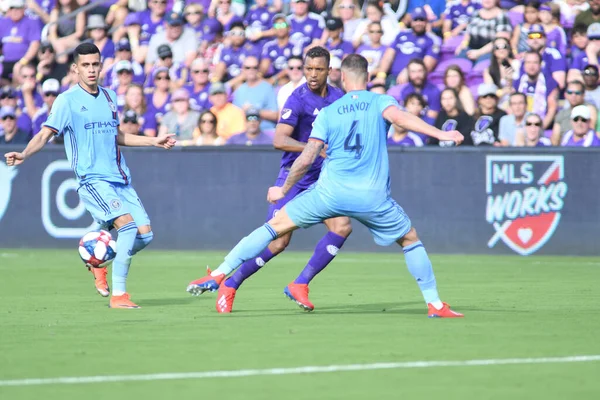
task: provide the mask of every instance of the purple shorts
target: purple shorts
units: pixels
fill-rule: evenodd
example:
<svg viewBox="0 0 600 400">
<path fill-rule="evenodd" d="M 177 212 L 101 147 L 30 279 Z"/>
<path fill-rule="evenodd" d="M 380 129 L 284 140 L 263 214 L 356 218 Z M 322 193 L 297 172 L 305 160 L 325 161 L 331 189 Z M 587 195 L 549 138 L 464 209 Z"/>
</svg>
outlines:
<svg viewBox="0 0 600 400">
<path fill-rule="evenodd" d="M 315 176 L 309 172 L 299 183 L 292 187 L 285 197 L 280 200 L 276 203 L 269 206 L 268 212 L 266 220 L 267 222 L 274 217 L 277 211 L 284 207 L 287 203 L 306 190 L 318 179 L 318 174 Z M 286 180 L 289 173 L 289 169 L 285 168 L 281 168 L 280 172 L 274 186 L 278 186 L 279 187 L 283 186 Z"/>
</svg>

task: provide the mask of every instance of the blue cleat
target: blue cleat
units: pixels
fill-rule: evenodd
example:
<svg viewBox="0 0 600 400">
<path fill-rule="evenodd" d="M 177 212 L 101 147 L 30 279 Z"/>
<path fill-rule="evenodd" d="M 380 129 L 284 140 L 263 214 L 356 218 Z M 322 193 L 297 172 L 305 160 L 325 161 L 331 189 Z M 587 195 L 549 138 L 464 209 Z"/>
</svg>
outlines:
<svg viewBox="0 0 600 400">
<path fill-rule="evenodd" d="M 215 275 L 217 276 L 208 275 L 203 277 L 197 280 L 191 281 L 187 287 L 186 291 L 195 296 L 198 296 L 202 294 L 207 291 L 213 292 L 218 290 L 221 284 L 225 278 L 225 274 Z"/>
</svg>

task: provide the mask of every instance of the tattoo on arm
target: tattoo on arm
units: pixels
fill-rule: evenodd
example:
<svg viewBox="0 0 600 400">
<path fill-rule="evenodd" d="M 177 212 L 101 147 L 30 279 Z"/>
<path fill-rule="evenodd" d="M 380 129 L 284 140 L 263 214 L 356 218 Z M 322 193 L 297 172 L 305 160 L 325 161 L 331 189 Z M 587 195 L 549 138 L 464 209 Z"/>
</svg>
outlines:
<svg viewBox="0 0 600 400">
<path fill-rule="evenodd" d="M 323 142 L 316 140 L 309 140 L 303 151 L 293 164 L 286 180 L 282 188 L 283 192 L 286 193 L 305 175 L 312 165 L 324 146 Z"/>
</svg>

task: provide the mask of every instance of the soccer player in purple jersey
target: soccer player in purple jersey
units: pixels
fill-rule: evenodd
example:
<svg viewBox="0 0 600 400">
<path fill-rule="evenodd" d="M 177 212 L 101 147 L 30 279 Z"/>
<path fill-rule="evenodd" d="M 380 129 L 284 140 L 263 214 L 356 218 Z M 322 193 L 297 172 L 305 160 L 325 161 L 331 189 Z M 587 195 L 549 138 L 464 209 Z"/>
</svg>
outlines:
<svg viewBox="0 0 600 400">
<path fill-rule="evenodd" d="M 304 71 L 307 82 L 296 89 L 286 102 L 276 129 L 274 144 L 276 148 L 284 151 L 276 184 L 281 186 L 285 181 L 292 165 L 304 148 L 312 130 L 312 125 L 320 110 L 342 97 L 344 93 L 340 90 L 327 84 L 330 56 L 329 52 L 324 47 L 314 47 L 307 52 L 304 62 Z M 304 309 L 312 310 L 314 307 L 308 298 L 308 283 L 331 262 L 352 231 L 350 219 L 346 217 L 339 217 L 323 221 L 329 230 L 318 243 L 314 253 L 307 265 L 295 281 L 287 286 L 297 303 Z M 242 283 L 261 268 L 264 264 L 283 251 L 290 243 L 291 233 L 273 240 L 266 249 L 256 257 L 247 261 L 230 277 L 226 281 L 223 274 L 209 275 L 191 282 L 186 290 L 194 295 L 199 295 L 208 290 L 215 291 L 216 289 L 206 289 L 204 284 L 208 281 L 216 282 L 220 285 L 216 304 L 217 311 L 222 314 L 231 312 L 236 292 Z M 298 182 L 283 199 L 270 206 L 267 218 L 268 221 L 288 202 L 311 186 L 318 179 L 323 161 L 323 157 L 318 157 L 304 178 Z"/>
</svg>

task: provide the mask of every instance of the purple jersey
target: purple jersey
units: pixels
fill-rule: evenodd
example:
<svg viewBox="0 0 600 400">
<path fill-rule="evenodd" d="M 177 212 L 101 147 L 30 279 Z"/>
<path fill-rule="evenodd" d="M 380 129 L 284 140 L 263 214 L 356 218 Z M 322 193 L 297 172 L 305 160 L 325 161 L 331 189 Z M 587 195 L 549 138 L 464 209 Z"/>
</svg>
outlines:
<svg viewBox="0 0 600 400">
<path fill-rule="evenodd" d="M 16 23 L 8 18 L 0 18 L 0 37 L 2 41 L 2 52 L 5 62 L 14 62 L 20 60 L 26 53 L 31 43 L 36 41 L 40 41 L 41 35 L 41 28 L 39 22 L 26 17 L 24 17 Z"/>
<path fill-rule="evenodd" d="M 147 111 L 146 116 L 150 116 L 154 115 L 155 117 L 156 123 L 159 123 L 165 113 L 166 114 L 171 108 L 171 95 L 169 94 L 164 104 L 157 107 L 153 102 L 153 94 L 151 93 L 146 96 Z"/>
<path fill-rule="evenodd" d="M 551 141 L 549 138 L 545 137 L 540 137 L 535 147 L 551 147 L 552 145 Z"/>
<path fill-rule="evenodd" d="M 33 100 L 35 105 L 38 109 L 42 107 L 44 104 L 43 98 L 41 94 L 36 90 L 32 92 L 33 98 Z M 24 99 L 23 94 L 21 90 L 20 90 L 18 91 L 17 92 L 17 107 L 21 109 L 24 113 L 28 113 L 26 108 Z"/>
<path fill-rule="evenodd" d="M 562 139 L 561 146 L 570 147 L 596 147 L 600 146 L 600 140 L 593 129 L 591 129 L 581 138 L 577 139 L 572 129 L 566 132 Z"/>
<path fill-rule="evenodd" d="M 352 44 L 350 42 L 342 41 L 333 46 L 331 40 L 328 40 L 325 46 L 330 53 L 332 57 L 338 57 L 341 61 L 345 55 L 354 53 L 354 49 Z"/>
<path fill-rule="evenodd" d="M 536 112 L 536 100 L 540 100 L 536 95 L 536 89 L 538 82 L 537 78 L 535 82 L 531 82 L 525 77 L 519 79 L 514 81 L 513 86 L 516 91 L 525 94 L 526 96 L 527 111 L 532 112 Z M 545 80 L 545 92 L 544 99 L 547 99 L 549 94 L 558 87 L 558 83 L 549 75 L 544 74 Z M 544 118 L 547 110 L 542 113 L 537 111 L 541 118 Z M 525 79 L 525 82 L 522 86 L 521 79 Z"/>
<path fill-rule="evenodd" d="M 41 129 L 43 125 L 46 121 L 48 117 L 47 107 L 45 105 L 44 107 L 40 108 L 34 116 L 32 120 L 33 135 L 35 135 L 40 132 Z"/>
<path fill-rule="evenodd" d="M 566 61 L 564 57 L 557 49 L 551 48 L 546 47 L 542 54 L 543 63 L 542 61 L 542 67 L 544 71 L 548 76 L 555 72 L 560 71 L 566 71 Z M 524 68 L 524 62 L 522 68 Z"/>
<path fill-rule="evenodd" d="M 269 30 L 272 26 L 271 20 L 275 14 L 269 11 L 268 7 L 259 7 L 255 5 L 247 12 L 246 17 L 244 22 L 247 27 L 259 31 L 265 31 Z"/>
<path fill-rule="evenodd" d="M 441 94 L 437 86 L 426 81 L 422 89 L 415 88 L 411 83 L 406 84 L 400 92 L 399 96 L 398 101 L 401 105 L 404 105 L 404 99 L 409 95 L 413 93 L 418 93 L 422 95 L 424 99 L 427 103 L 427 107 L 424 111 L 424 115 L 428 109 L 437 112 L 441 110 L 440 98 Z"/>
<path fill-rule="evenodd" d="M 393 136 L 389 137 L 387 141 L 387 145 L 390 146 L 414 147 L 420 147 L 424 146 L 424 142 L 420 135 L 409 131 L 405 137 L 398 141 L 394 140 Z"/>
<path fill-rule="evenodd" d="M 151 17 L 151 10 L 145 10 L 137 14 L 141 26 L 140 39 L 140 45 L 148 45 L 152 36 L 153 35 L 163 31 L 163 18 L 159 18 L 157 21 L 153 21 Z"/>
<path fill-rule="evenodd" d="M 223 62 L 226 66 L 228 74 L 230 78 L 238 76 L 241 71 L 241 69 L 244 59 L 249 56 L 254 56 L 260 60 L 260 52 L 249 42 L 245 42 L 241 47 L 236 49 L 232 47 L 222 47 L 218 58 L 218 62 Z"/>
<path fill-rule="evenodd" d="M 285 68 L 286 68 L 288 59 L 293 55 L 298 56 L 302 56 L 302 48 L 295 46 L 289 41 L 284 47 L 280 47 L 276 39 L 266 43 L 262 52 L 262 58 L 267 58 L 271 60 L 271 64 L 268 72 L 267 77 L 274 75 L 278 73 Z"/>
<path fill-rule="evenodd" d="M 583 70 L 585 66 L 589 64 L 589 59 L 585 51 L 583 51 L 573 45 L 571 52 L 571 61 L 569 69 Z"/>
<path fill-rule="evenodd" d="M 419 36 L 415 34 L 412 30 L 404 30 L 398 34 L 395 40 L 390 46 L 396 52 L 393 64 L 390 69 L 390 74 L 397 75 L 404 70 L 410 61 L 415 58 L 423 60 L 426 56 L 430 56 L 438 60 L 440 52 L 440 47 L 441 43 L 439 38 L 433 34 L 429 33 Z"/>
<path fill-rule="evenodd" d="M 105 43 L 103 48 L 101 50 L 101 60 L 103 61 L 107 59 L 108 58 L 114 58 L 115 56 L 115 47 L 113 42 L 110 38 Z"/>
<path fill-rule="evenodd" d="M 446 3 L 446 8 L 443 14 L 445 15 L 446 19 L 452 21 L 451 29 L 454 29 L 461 24 L 468 24 L 471 18 L 475 11 L 479 10 L 481 6 L 478 1 L 469 1 L 467 5 L 463 5 L 461 0 L 451 0 Z"/>
<path fill-rule="evenodd" d="M 247 146 L 258 145 L 272 145 L 273 140 L 270 136 L 262 132 L 261 132 L 254 138 L 249 138 L 245 132 L 238 134 L 234 135 L 227 140 L 226 145 L 243 145 Z"/>
<path fill-rule="evenodd" d="M 320 39 L 325 28 L 325 21 L 320 15 L 313 13 L 309 13 L 305 18 L 301 19 L 292 14 L 288 19 L 291 30 L 290 40 L 293 44 L 304 48 L 313 42 L 314 39 Z"/>
<path fill-rule="evenodd" d="M 563 28 L 559 26 L 557 26 L 549 32 L 546 33 L 547 41 L 547 46 L 550 48 L 557 49 L 562 55 L 566 55 L 567 45 L 567 37 L 565 32 Z"/>
<path fill-rule="evenodd" d="M 370 45 L 360 45 L 357 50 L 356 53 L 361 55 L 367 59 L 368 63 L 368 71 L 370 72 L 378 68 L 381 60 L 384 54 L 388 47 L 382 44 L 379 48 L 374 48 Z"/>
<path fill-rule="evenodd" d="M 213 106 L 209 99 L 209 95 L 210 83 L 207 83 L 204 88 L 197 92 L 194 91 L 194 84 L 192 83 L 184 86 L 185 89 L 189 92 L 190 96 L 190 107 L 197 111 L 209 109 Z"/>
<path fill-rule="evenodd" d="M 343 91 L 327 84 L 328 93 L 324 98 L 312 92 L 306 83 L 300 86 L 290 95 L 281 111 L 280 124 L 286 124 L 292 126 L 294 129 L 291 137 L 300 142 L 307 142 L 312 130 L 312 124 L 322 108 L 326 107 L 344 95 Z M 300 188 L 306 188 L 317 180 L 323 163 L 323 158 L 318 157 L 308 172 L 296 185 Z M 279 178 L 285 179 L 293 163 L 301 153 L 295 152 L 285 152 L 282 156 L 280 173 Z"/>
<path fill-rule="evenodd" d="M 44 12 L 49 15 L 54 8 L 56 3 L 56 0 L 44 0 L 40 1 L 36 1 L 37 3 Z M 40 19 L 38 15 L 30 8 L 26 8 L 25 13 L 25 15 L 31 19 L 39 22 L 40 23 L 40 27 L 42 28 L 44 24 L 43 23 Z"/>
<path fill-rule="evenodd" d="M 111 88 L 109 89 L 115 90 L 118 85 L 118 79 L 115 67 L 117 63 L 116 61 L 106 72 L 104 80 L 104 86 Z M 139 63 L 135 61 L 131 61 L 133 72 L 133 83 L 144 84 L 146 78 L 143 67 Z"/>
</svg>

